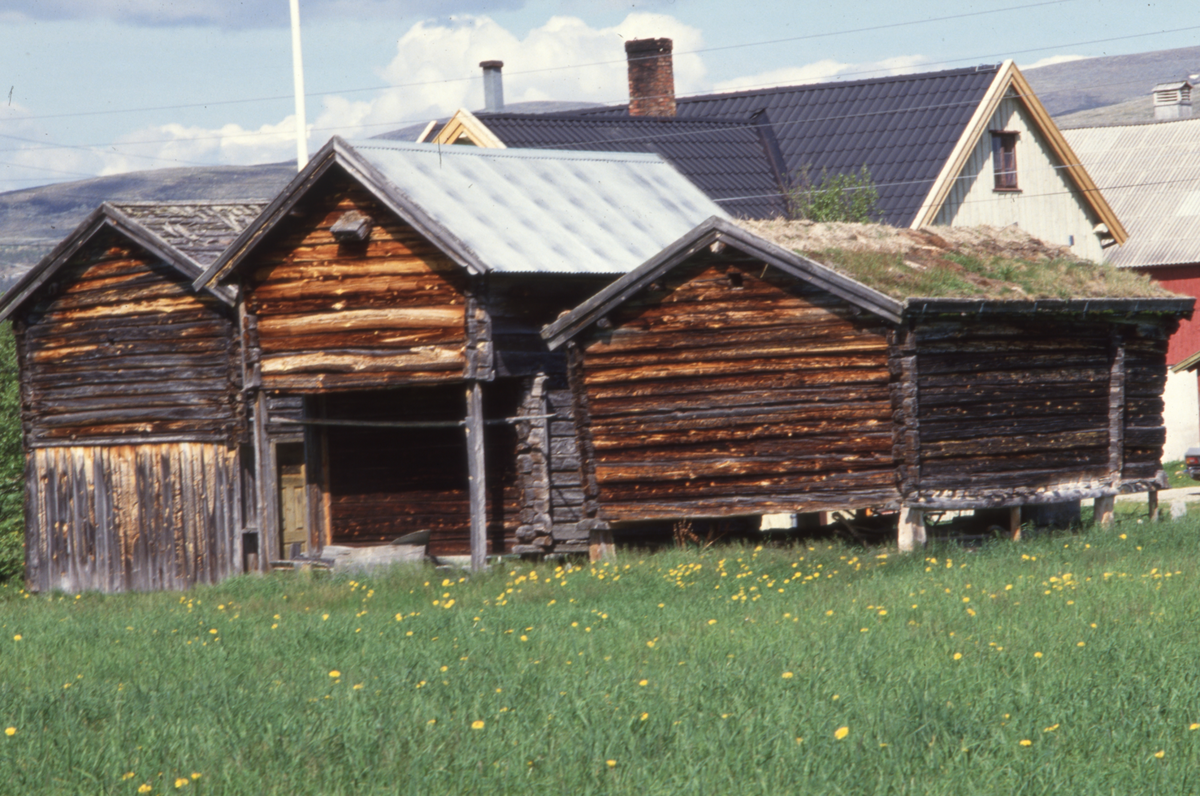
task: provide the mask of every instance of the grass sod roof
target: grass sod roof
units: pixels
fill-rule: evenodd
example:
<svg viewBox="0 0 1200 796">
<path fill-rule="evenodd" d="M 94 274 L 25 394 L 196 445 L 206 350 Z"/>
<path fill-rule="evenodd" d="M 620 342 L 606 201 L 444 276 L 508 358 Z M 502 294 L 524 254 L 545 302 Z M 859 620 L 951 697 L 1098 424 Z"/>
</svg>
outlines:
<svg viewBox="0 0 1200 796">
<path fill-rule="evenodd" d="M 1066 248 L 1046 243 L 1015 227 L 928 227 L 917 230 L 873 224 L 776 220 L 736 220 L 737 225 L 785 249 L 795 251 L 898 300 L 925 298 L 1005 301 L 1150 298 L 1161 299 L 1182 298 L 1144 275 L 1079 259 Z"/>
</svg>

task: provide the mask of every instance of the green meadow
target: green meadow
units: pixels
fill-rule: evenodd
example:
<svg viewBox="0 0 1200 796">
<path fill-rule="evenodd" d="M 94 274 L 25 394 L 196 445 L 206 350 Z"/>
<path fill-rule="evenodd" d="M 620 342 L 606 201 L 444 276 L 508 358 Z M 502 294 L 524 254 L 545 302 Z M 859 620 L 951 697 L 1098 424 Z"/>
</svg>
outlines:
<svg viewBox="0 0 1200 796">
<path fill-rule="evenodd" d="M 971 549 L 946 544 L 911 556 L 828 543 L 622 553 L 609 564 L 508 562 L 483 576 L 419 566 L 361 578 L 286 575 L 244 578 L 184 593 L 27 595 L 15 585 L 0 588 L 0 793 L 108 794 L 781 793 L 894 794 L 1189 793 L 1200 791 L 1200 576 L 1195 560 L 1200 521 L 1184 519 L 1153 524 L 1123 514 L 1114 530 L 1048 534 Z"/>
</svg>

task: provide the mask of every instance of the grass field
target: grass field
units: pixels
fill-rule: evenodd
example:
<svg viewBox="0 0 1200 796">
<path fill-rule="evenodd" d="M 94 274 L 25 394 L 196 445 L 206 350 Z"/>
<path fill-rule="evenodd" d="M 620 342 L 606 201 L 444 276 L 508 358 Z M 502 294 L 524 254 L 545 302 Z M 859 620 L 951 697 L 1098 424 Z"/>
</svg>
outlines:
<svg viewBox="0 0 1200 796">
<path fill-rule="evenodd" d="M 15 585 L 0 589 L 0 793 L 360 794 L 365 793 L 783 793 L 896 794 L 1189 793 L 1200 791 L 1200 571 L 1196 564 L 1198 521 L 1185 519 L 1153 525 L 1128 517 L 1114 529 L 995 543 L 975 551 L 947 545 L 913 556 L 829 544 L 621 555 L 615 564 L 595 567 L 514 564 L 479 578 L 415 567 L 376 578 L 249 577 L 179 595 L 25 595 Z"/>
</svg>

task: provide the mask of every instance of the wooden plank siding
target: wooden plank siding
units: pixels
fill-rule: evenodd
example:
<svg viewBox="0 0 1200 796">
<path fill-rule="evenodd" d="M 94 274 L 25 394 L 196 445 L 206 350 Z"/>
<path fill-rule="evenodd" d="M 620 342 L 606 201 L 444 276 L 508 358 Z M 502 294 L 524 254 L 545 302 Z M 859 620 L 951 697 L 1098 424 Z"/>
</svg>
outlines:
<svg viewBox="0 0 1200 796">
<path fill-rule="evenodd" d="M 238 520 L 239 470 L 237 449 L 220 444 L 193 442 L 37 448 L 29 452 L 26 497 L 26 576 L 30 590 L 105 591 L 184 589 L 199 583 L 213 583 L 241 571 L 241 535 Z"/>
<path fill-rule="evenodd" d="M 409 532 L 431 530 L 430 552 L 436 555 L 463 554 L 470 552 L 466 441 L 462 427 L 425 428 L 331 427 L 325 428 L 329 457 L 330 522 L 333 545 L 386 544 Z M 325 410 L 327 418 L 372 421 L 461 421 L 465 413 L 465 385 L 457 385 L 329 395 Z M 521 497 L 516 470 L 517 436 L 513 424 L 489 424 L 485 430 L 487 544 L 489 553 L 511 552 L 520 523 Z M 497 419 L 516 415 L 520 384 L 507 379 L 484 385 L 484 418 Z"/>
<path fill-rule="evenodd" d="M 111 232 L 102 236 L 56 274 L 53 281 L 14 320 L 22 380 L 22 413 L 28 444 L 70 444 L 75 440 L 131 441 L 149 435 L 176 439 L 235 440 L 242 434 L 245 411 L 239 399 L 240 354 L 232 328 L 232 312 L 213 297 L 193 293 L 187 276 Z"/>
<path fill-rule="evenodd" d="M 619 307 L 581 342 L 575 381 L 583 393 L 591 449 L 600 518 L 613 523 L 677 517 L 727 516 L 891 504 L 899 498 L 892 461 L 893 427 L 886 325 L 803 281 L 740 255 L 713 257 L 704 253 L 683 264 Z"/>
<path fill-rule="evenodd" d="M 250 345 L 255 349 L 263 389 L 307 393 L 373 389 L 418 383 L 436 383 L 462 379 L 467 365 L 466 297 L 468 277 L 462 269 L 345 175 L 332 170 L 297 208 L 296 216 L 279 225 L 263 244 L 243 282 Z M 329 228 L 350 209 L 370 217 L 375 224 L 369 240 L 361 243 L 338 243 Z"/>
</svg>

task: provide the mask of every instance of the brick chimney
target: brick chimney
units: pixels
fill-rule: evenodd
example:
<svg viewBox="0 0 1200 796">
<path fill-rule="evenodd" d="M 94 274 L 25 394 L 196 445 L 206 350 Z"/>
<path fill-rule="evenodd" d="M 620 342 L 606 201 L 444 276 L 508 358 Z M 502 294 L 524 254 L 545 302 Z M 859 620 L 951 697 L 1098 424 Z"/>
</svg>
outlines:
<svg viewBox="0 0 1200 796">
<path fill-rule="evenodd" d="M 633 116 L 676 116 L 676 107 L 673 74 L 672 40 L 668 38 L 630 40 L 624 44 L 627 55 L 630 103 L 628 112 Z"/>
</svg>

